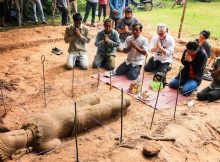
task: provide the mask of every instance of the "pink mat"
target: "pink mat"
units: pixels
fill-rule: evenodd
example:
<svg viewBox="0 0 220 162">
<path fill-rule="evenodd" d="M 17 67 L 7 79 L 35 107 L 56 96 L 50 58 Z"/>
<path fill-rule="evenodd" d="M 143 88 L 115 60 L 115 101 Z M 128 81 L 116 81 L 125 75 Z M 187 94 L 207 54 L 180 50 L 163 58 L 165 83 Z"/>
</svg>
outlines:
<svg viewBox="0 0 220 162">
<path fill-rule="evenodd" d="M 122 75 L 123 76 L 112 76 L 112 86 L 118 89 L 119 89 L 123 88 L 124 92 L 130 95 L 135 97 L 138 100 L 154 108 L 155 106 L 157 94 L 157 91 L 155 91 L 151 90 L 150 85 L 150 83 L 153 77 L 153 75 L 150 75 L 146 76 L 146 74 L 145 74 L 143 86 L 143 91 L 148 91 L 148 92 L 150 95 L 150 100 L 148 101 L 142 100 L 136 95 L 134 95 L 128 92 L 128 89 L 131 82 L 131 80 L 128 80 L 126 76 Z M 165 88 L 160 91 L 156 109 L 174 108 L 173 109 L 175 108 L 175 105 L 177 93 L 175 89 L 172 89 L 167 86 Z M 109 78 L 104 76 L 104 73 L 100 74 L 100 81 L 101 81 L 105 83 L 110 84 L 110 80 Z M 180 94 L 179 93 L 178 100 L 178 105 L 184 103 L 182 102 L 188 100 L 188 97 L 183 96 Z M 91 76 L 97 79 L 98 77 L 97 73 Z M 138 77 L 141 79 L 141 76 Z"/>
</svg>

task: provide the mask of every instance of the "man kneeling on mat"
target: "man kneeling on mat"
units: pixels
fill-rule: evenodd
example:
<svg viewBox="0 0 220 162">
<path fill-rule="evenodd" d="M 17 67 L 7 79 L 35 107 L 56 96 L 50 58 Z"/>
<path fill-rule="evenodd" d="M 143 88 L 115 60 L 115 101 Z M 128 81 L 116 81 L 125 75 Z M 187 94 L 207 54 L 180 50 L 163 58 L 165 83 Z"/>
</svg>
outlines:
<svg viewBox="0 0 220 162">
<path fill-rule="evenodd" d="M 207 56 L 204 50 L 200 47 L 199 46 L 198 42 L 194 41 L 191 41 L 186 44 L 186 49 L 183 53 L 181 60 L 181 62 L 183 65 L 184 66 L 180 73 L 179 73 L 177 77 L 173 78 L 170 83 L 170 87 L 173 88 L 178 88 L 180 82 L 181 93 L 186 96 L 190 95 L 191 93 L 197 89 L 197 88 L 201 83 L 203 74 L 206 64 L 207 60 Z"/>
<path fill-rule="evenodd" d="M 146 55 L 147 55 L 148 47 L 148 40 L 144 37 L 141 35 L 142 29 L 142 25 L 138 23 L 139 24 L 133 24 L 132 27 L 132 35 L 127 37 L 125 41 L 125 47 L 123 50 L 123 52 L 127 53 L 127 57 L 125 61 L 116 69 L 116 75 L 118 75 L 127 74 L 127 75 L 130 80 L 136 80 L 139 74 Z"/>
<path fill-rule="evenodd" d="M 217 58 L 215 63 L 214 64 L 213 69 L 214 67 L 213 73 L 212 71 L 211 75 L 213 78 L 213 80 L 211 84 L 207 87 L 198 93 L 197 92 L 197 96 L 198 100 L 202 101 L 204 100 L 208 100 L 210 102 L 220 99 L 220 57 L 218 58 Z"/>
<path fill-rule="evenodd" d="M 116 30 L 112 29 L 112 20 L 110 19 L 106 19 L 104 22 L 104 29 L 98 32 L 97 36 L 96 37 L 95 46 L 98 47 L 97 52 L 93 61 L 93 68 L 103 67 L 108 70 L 113 70 L 115 67 L 115 57 L 116 47 L 118 47 L 120 43 L 119 36 L 118 32 Z"/>
</svg>

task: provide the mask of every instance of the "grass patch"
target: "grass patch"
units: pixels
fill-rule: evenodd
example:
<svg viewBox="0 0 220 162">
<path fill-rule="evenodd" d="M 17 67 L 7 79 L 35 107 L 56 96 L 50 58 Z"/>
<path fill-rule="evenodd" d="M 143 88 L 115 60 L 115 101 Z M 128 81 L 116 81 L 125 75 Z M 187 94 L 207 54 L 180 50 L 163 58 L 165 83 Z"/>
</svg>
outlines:
<svg viewBox="0 0 220 162">
<path fill-rule="evenodd" d="M 208 29 L 211 33 L 211 37 L 214 37 L 220 39 L 220 32 L 219 28 L 220 24 L 220 1 L 215 1 L 210 3 L 194 2 L 188 2 L 185 17 L 183 26 L 182 31 L 186 36 L 197 36 L 200 31 L 204 29 Z M 140 19 L 141 22 L 145 25 L 151 26 L 156 28 L 157 23 L 164 23 L 168 25 L 171 32 L 178 33 L 182 11 L 182 7 L 176 6 L 172 9 L 171 10 L 172 3 L 168 3 L 167 7 L 162 9 L 158 8 L 153 8 L 153 10 L 149 12 L 143 11 L 135 11 L 135 16 Z"/>
</svg>

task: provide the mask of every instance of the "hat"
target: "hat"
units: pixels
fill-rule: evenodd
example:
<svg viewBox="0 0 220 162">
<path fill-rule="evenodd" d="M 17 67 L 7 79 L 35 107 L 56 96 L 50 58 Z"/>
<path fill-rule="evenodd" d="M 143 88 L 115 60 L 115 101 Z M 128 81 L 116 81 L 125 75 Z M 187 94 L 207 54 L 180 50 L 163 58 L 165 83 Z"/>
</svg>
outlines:
<svg viewBox="0 0 220 162">
<path fill-rule="evenodd" d="M 158 24 L 157 29 L 157 33 L 164 33 L 168 31 L 168 29 L 166 25 L 164 24 Z"/>
<path fill-rule="evenodd" d="M 210 34 L 211 33 L 207 30 L 204 30 L 199 33 L 202 35 L 207 39 L 209 38 Z"/>
</svg>

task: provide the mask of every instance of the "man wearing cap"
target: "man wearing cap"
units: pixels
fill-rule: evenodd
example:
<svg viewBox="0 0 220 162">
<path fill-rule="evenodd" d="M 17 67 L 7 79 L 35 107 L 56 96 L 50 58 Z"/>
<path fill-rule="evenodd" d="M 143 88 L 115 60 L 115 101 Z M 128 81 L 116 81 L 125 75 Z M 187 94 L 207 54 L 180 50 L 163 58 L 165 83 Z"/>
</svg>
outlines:
<svg viewBox="0 0 220 162">
<path fill-rule="evenodd" d="M 210 32 L 208 30 L 204 30 L 200 32 L 199 37 L 197 40 L 199 43 L 200 46 L 202 46 L 200 47 L 204 49 L 208 57 L 208 59 L 211 55 L 211 46 L 208 41 L 209 35 L 210 37 Z"/>
<path fill-rule="evenodd" d="M 123 51 L 125 39 L 129 36 L 132 35 L 132 25 L 135 24 L 139 23 L 139 21 L 134 17 L 133 16 L 133 12 L 131 8 L 130 7 L 126 7 L 124 13 L 125 11 L 125 16 L 123 18 L 119 19 L 118 23 L 116 27 L 117 32 L 120 34 L 120 45 L 118 49 L 118 51 Z"/>
<path fill-rule="evenodd" d="M 197 89 L 197 88 L 201 83 L 203 74 L 206 64 L 207 60 L 207 56 L 204 50 L 200 47 L 198 42 L 196 41 L 191 41 L 186 44 L 186 49 L 183 53 L 181 60 L 182 65 L 184 66 L 178 76 L 171 80 L 170 85 L 171 88 L 175 88 L 176 90 L 179 86 L 179 82 L 180 83 L 181 93 L 186 96 L 189 96 L 193 91 Z"/>
<path fill-rule="evenodd" d="M 149 60 L 145 67 L 144 66 L 145 71 L 150 72 L 156 73 L 159 72 L 167 73 L 173 60 L 173 57 L 175 42 L 174 38 L 169 34 L 168 33 L 168 29 L 166 25 L 164 24 L 159 24 L 157 27 L 157 34 L 152 38 L 150 43 L 149 50 L 153 55 Z"/>
<path fill-rule="evenodd" d="M 125 41 L 125 46 L 124 51 L 127 55 L 127 57 L 125 61 L 116 69 L 116 75 L 122 75 L 126 74 L 128 78 L 128 79 L 133 80 L 137 79 L 140 73 L 140 71 L 148 51 L 148 41 L 145 37 L 141 35 L 142 29 L 142 25 L 140 24 L 133 24 L 132 27 L 132 35 L 127 37 Z"/>
</svg>

